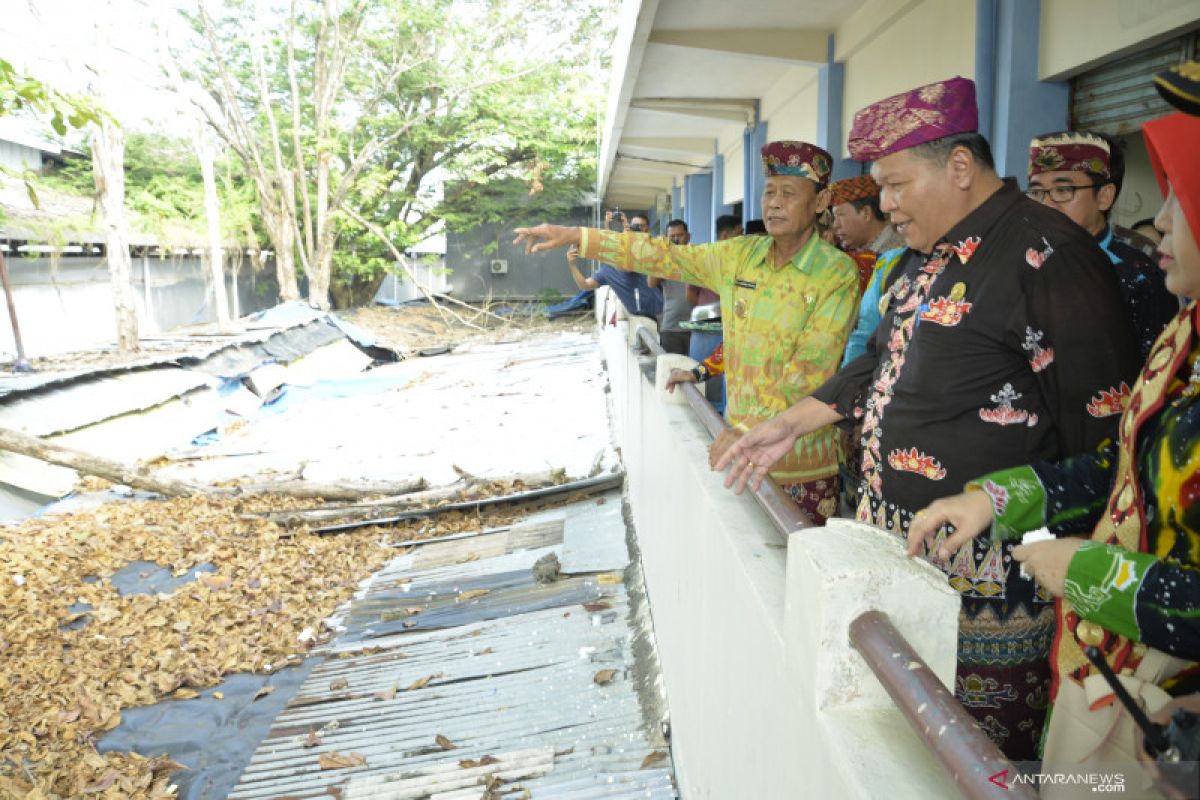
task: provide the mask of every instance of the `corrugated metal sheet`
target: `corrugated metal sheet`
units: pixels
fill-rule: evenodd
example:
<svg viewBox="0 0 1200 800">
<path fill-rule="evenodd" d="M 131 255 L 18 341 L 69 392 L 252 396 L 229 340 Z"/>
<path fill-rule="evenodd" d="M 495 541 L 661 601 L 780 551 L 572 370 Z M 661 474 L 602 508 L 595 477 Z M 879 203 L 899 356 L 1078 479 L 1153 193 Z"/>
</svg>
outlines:
<svg viewBox="0 0 1200 800">
<path fill-rule="evenodd" d="M 348 798 L 484 798 L 487 780 L 499 778 L 511 796 L 555 799 L 676 797 L 657 719 L 647 719 L 631 678 L 638 668 L 631 649 L 637 623 L 618 570 L 628 565 L 620 495 L 613 493 L 532 517 L 509 528 L 421 544 L 380 571 L 341 619 L 345 627 L 261 745 L 231 798 L 342 796 Z M 563 559 L 563 528 L 573 533 L 576 568 L 606 570 L 536 583 L 531 567 L 551 552 Z M 347 769 L 320 769 L 320 755 L 332 752 L 363 755 L 367 764 Z M 305 747 L 310 731 L 318 732 L 320 745 Z M 488 755 L 497 763 L 479 764 Z"/>
<path fill-rule="evenodd" d="M 1154 74 L 1193 56 L 1196 51 L 1196 33 L 1161 43 L 1078 76 L 1072 83 L 1071 125 L 1073 129 L 1089 130 L 1117 135 L 1137 132 L 1143 122 L 1171 112 L 1173 108 L 1158 95 L 1152 80 Z"/>
<path fill-rule="evenodd" d="M 14 398 L 0 406 L 0 425 L 36 436 L 46 436 L 78 429 L 120 415 L 153 407 L 199 387 L 214 387 L 216 382 L 206 375 L 188 370 L 167 367 L 116 374 L 90 381 L 80 387 L 86 394 L 86 398 L 67 387 L 56 391 L 40 392 L 27 397 Z"/>
<path fill-rule="evenodd" d="M 290 471 L 298 461 L 306 461 L 305 478 L 316 481 L 333 480 L 352 474 L 385 477 L 423 476 L 434 488 L 458 481 L 456 467 L 485 478 L 563 468 L 570 479 L 598 474 L 619 462 L 612 447 L 605 404 L 603 370 L 597 346 L 591 336 L 564 334 L 471 346 L 447 355 L 409 360 L 372 369 L 368 375 L 395 378 L 394 388 L 308 402 L 274 418 L 257 418 L 250 424 L 196 453 L 205 457 L 169 467 L 171 477 L 202 482 L 230 480 L 265 471 Z"/>
</svg>

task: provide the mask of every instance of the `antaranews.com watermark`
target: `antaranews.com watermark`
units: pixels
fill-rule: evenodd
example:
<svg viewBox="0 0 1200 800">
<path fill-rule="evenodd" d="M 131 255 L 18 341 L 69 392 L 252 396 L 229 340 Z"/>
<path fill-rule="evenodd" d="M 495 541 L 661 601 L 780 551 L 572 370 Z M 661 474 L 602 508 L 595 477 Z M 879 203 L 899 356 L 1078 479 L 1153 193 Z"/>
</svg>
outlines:
<svg viewBox="0 0 1200 800">
<path fill-rule="evenodd" d="M 1094 765 L 1076 766 L 1035 762 L 1013 762 L 1014 769 L 1006 769 L 987 777 L 991 784 L 1006 789 L 1026 787 L 1038 792 L 1054 787 L 1056 797 L 1093 797 L 1097 795 L 1112 795 L 1134 797 L 1200 798 L 1200 762 L 1184 762 L 1173 764 L 1158 764 L 1159 776 L 1157 781 L 1152 780 L 1139 764 L 1108 763 L 1101 766 Z"/>
</svg>

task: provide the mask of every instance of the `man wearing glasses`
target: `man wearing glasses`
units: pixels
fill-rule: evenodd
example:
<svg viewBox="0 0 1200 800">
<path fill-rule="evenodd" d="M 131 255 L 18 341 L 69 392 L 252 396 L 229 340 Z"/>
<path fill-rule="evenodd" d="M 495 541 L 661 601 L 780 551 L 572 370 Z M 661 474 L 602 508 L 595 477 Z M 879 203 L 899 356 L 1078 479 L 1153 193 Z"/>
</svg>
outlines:
<svg viewBox="0 0 1200 800">
<path fill-rule="evenodd" d="M 1139 246 L 1132 241 L 1133 234 L 1112 225 L 1109 218 L 1124 179 L 1124 158 L 1119 143 L 1104 135 L 1078 131 L 1065 131 L 1040 136 L 1031 141 L 1030 151 L 1028 197 L 1057 209 L 1092 234 L 1113 265 L 1118 278 L 1122 297 L 1132 323 L 1142 361 L 1147 359 L 1151 347 L 1165 326 L 1179 310 L 1178 300 L 1165 289 L 1163 273 Z"/>
</svg>

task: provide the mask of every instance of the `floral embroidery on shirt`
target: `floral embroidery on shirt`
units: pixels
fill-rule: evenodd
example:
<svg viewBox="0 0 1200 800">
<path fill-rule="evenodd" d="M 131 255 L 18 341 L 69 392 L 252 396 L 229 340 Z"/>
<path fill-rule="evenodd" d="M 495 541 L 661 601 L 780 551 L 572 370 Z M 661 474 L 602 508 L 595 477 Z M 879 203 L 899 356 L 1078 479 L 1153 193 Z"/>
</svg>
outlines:
<svg viewBox="0 0 1200 800">
<path fill-rule="evenodd" d="M 1006 383 L 998 393 L 990 396 L 991 400 L 998 405 L 994 408 L 980 408 L 979 415 L 983 421 L 1004 426 L 1026 422 L 1030 416 L 1027 410 L 1013 408 L 1013 402 L 1021 398 L 1022 394 L 1015 391 L 1011 383 Z"/>
<path fill-rule="evenodd" d="M 1042 241 L 1044 248 L 1040 251 L 1030 248 L 1026 252 L 1026 260 L 1029 265 L 1036 269 L 1040 269 L 1046 260 L 1054 251 L 1052 247 L 1043 236 Z"/>
<path fill-rule="evenodd" d="M 977 236 L 973 236 L 966 239 L 951 247 L 958 257 L 961 263 L 965 265 L 974 254 L 981 242 L 981 238 Z"/>
<path fill-rule="evenodd" d="M 1030 326 L 1026 326 L 1026 339 L 1021 347 L 1030 352 L 1031 357 L 1029 362 L 1033 372 L 1040 372 L 1054 362 L 1054 351 L 1053 347 L 1042 348 L 1040 344 L 1045 332 L 1035 330 Z"/>
<path fill-rule="evenodd" d="M 1130 397 L 1131 387 L 1123 381 L 1120 386 L 1100 391 L 1098 395 L 1092 398 L 1086 407 L 1089 414 L 1094 417 L 1099 418 L 1121 414 Z"/>
<path fill-rule="evenodd" d="M 862 440 L 863 448 L 863 476 L 870 494 L 877 499 L 882 498 L 882 474 L 883 458 L 880 447 L 882 432 L 881 424 L 886 406 L 890 403 L 895 383 L 899 378 L 905 362 L 907 346 L 915 330 L 916 315 L 911 313 L 929 296 L 934 281 L 947 266 L 952 251 L 947 243 L 942 243 L 934 249 L 916 281 L 910 283 L 908 276 L 904 276 L 893 285 L 890 294 L 897 300 L 904 299 L 911 289 L 912 299 L 903 306 L 907 311 L 897 309 L 891 321 L 893 329 L 888 341 L 888 352 L 865 406 Z M 939 463 L 932 460 L 928 467 L 936 477 L 926 476 L 936 480 L 945 476 L 945 471 Z M 895 464 L 910 462 L 899 461 L 902 451 L 897 450 L 888 455 L 888 463 L 897 469 L 905 469 Z M 911 454 L 915 459 L 923 458 L 914 449 Z"/>
<path fill-rule="evenodd" d="M 920 452 L 914 447 L 907 450 L 897 449 L 890 452 L 888 456 L 888 463 L 893 469 L 914 473 L 932 480 L 940 480 L 945 477 L 946 471 L 935 457 Z"/>
<path fill-rule="evenodd" d="M 920 313 L 920 320 L 927 321 L 943 326 L 948 327 L 956 326 L 971 309 L 972 303 L 944 296 L 934 300 Z"/>
</svg>

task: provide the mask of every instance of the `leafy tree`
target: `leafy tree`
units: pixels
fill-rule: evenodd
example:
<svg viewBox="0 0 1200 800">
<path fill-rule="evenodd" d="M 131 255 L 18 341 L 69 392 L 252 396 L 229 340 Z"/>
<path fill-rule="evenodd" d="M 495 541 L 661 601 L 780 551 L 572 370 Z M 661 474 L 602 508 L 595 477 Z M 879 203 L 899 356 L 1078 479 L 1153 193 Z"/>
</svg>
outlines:
<svg viewBox="0 0 1200 800">
<path fill-rule="evenodd" d="M 308 274 L 310 303 L 327 308 L 336 266 L 339 287 L 367 291 L 381 279 L 387 261 L 383 247 L 352 218 L 358 214 L 403 250 L 449 225 L 456 229 L 509 218 L 520 205 L 550 211 L 571 206 L 594 181 L 596 83 L 613 0 L 324 0 L 263 12 L 264 4 L 230 0 L 214 18 L 200 2 L 193 24 L 203 46 L 178 62 L 195 65 L 187 77 L 200 83 L 215 102 L 208 119 L 240 159 L 257 192 L 263 225 L 273 243 L 284 297 L 297 295 L 294 260 Z M 516 178 L 524 183 L 519 206 L 511 190 L 493 190 Z M 341 300 L 360 293 L 338 291 Z M 455 182 L 439 193 L 442 180 Z"/>
</svg>

